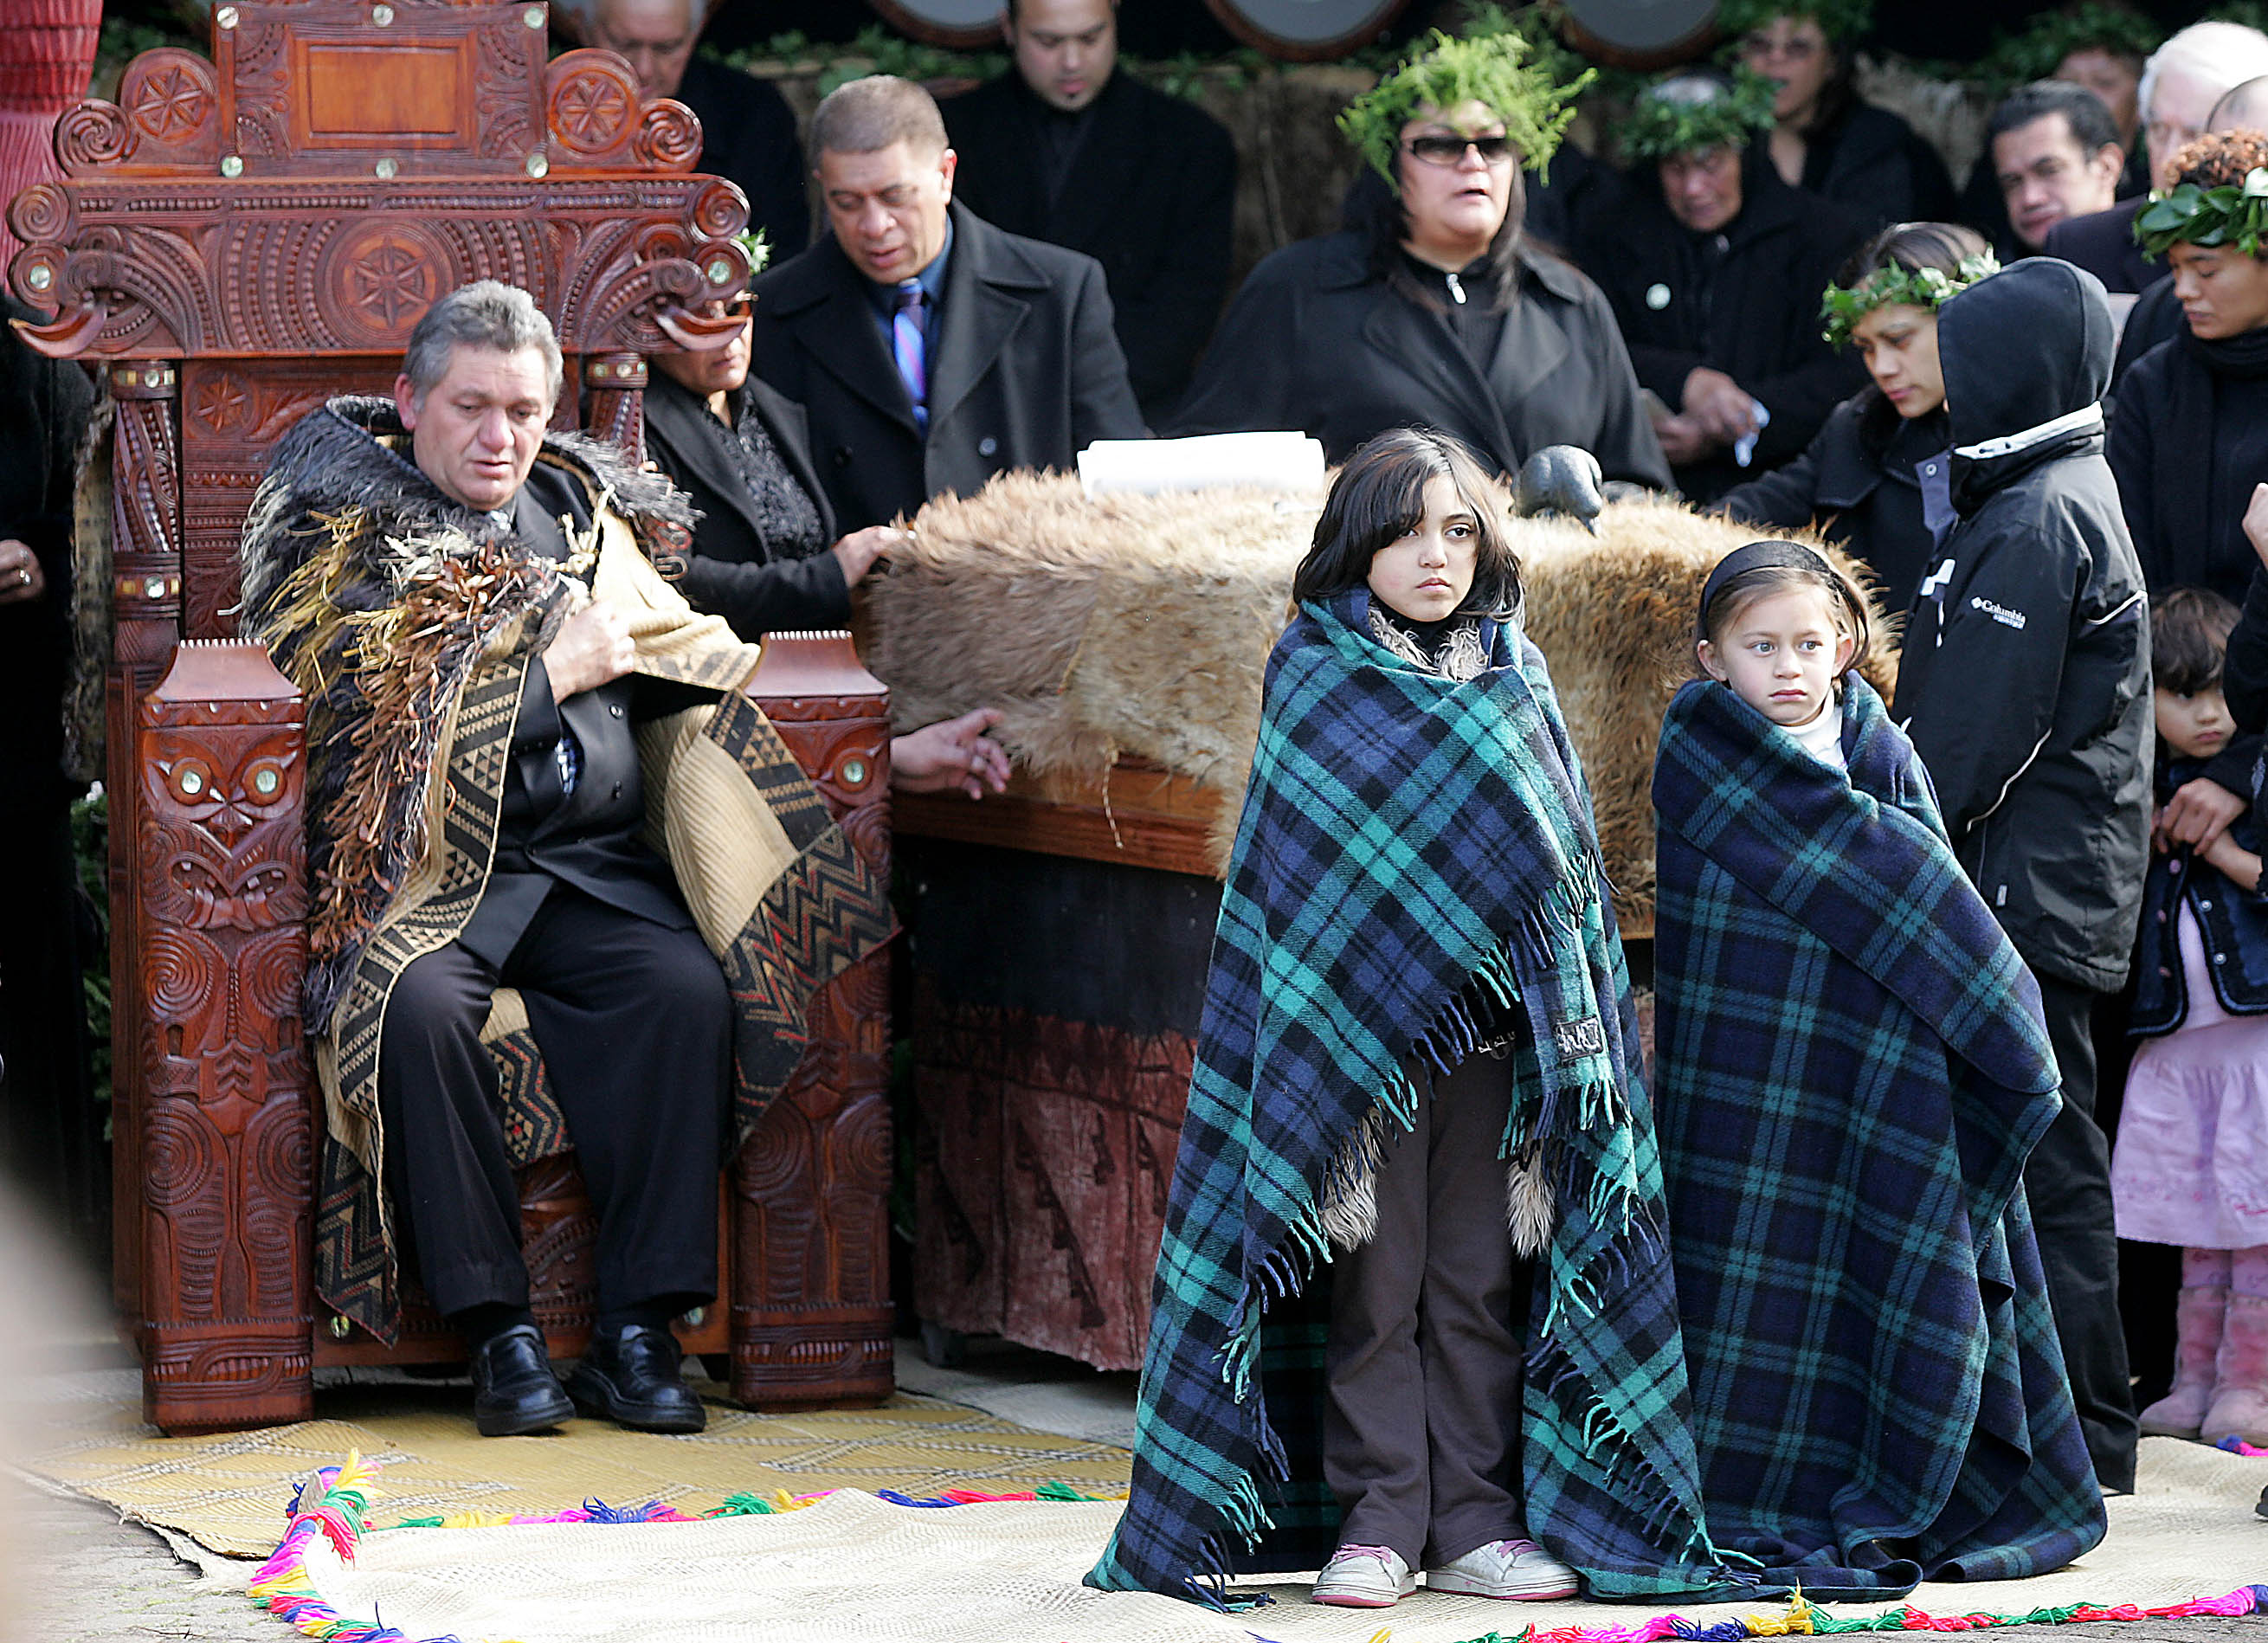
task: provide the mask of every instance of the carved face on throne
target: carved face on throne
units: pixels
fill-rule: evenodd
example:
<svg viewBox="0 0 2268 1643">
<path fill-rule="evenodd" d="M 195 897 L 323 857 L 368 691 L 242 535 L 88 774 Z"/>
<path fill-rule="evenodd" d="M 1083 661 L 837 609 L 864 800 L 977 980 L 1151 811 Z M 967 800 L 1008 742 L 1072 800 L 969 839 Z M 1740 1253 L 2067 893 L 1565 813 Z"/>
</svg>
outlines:
<svg viewBox="0 0 2268 1643">
<path fill-rule="evenodd" d="M 421 395 L 406 375 L 397 377 L 394 394 L 403 424 L 411 432 L 413 460 L 442 491 L 468 506 L 483 512 L 502 508 L 517 494 L 533 468 L 553 407 L 554 389 L 544 353 L 533 347 L 511 350 L 461 343 L 453 348 L 445 373 Z"/>
</svg>

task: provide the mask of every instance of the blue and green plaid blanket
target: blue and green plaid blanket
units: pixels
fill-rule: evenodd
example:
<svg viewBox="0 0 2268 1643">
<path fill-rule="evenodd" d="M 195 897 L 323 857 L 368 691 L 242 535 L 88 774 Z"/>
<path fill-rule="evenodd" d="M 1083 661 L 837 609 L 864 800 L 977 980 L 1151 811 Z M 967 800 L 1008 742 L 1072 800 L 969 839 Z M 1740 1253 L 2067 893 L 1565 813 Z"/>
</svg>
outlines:
<svg viewBox="0 0 2268 1643">
<path fill-rule="evenodd" d="M 2014 1579 L 2059 1567 L 2101 1540 L 2106 1519 L 2065 1374 L 2021 1178 L 2026 1155 L 2058 1111 L 2058 1078 L 2033 980 L 1951 854 L 1924 768 L 1873 690 L 1852 674 L 1842 707 L 1848 776 L 1822 763 L 1721 684 L 1688 684 L 1667 711 L 1653 792 L 1658 814 L 1657 1087 L 1675 1273 L 1710 1529 L 1718 1544 L 1814 1596 L 1894 1596 L 1920 1580 Z"/>
<path fill-rule="evenodd" d="M 1089 1583 L 1218 1602 L 1233 1569 L 1316 1567 L 1332 1549 L 1337 1513 L 1317 1473 L 1316 1422 L 1329 1252 L 1318 1216 L 1323 1180 L 1338 1150 L 1379 1105 L 1406 1124 L 1418 1097 L 1407 1067 L 1452 1065 L 1473 1043 L 1472 996 L 1526 1018 L 1505 1153 L 1538 1145 L 1556 1196 L 1556 1227 L 1535 1269 L 1522 1451 L 1529 1532 L 1587 1577 L 1595 1595 L 1638 1598 L 1730 1587 L 1704 1528 L 1660 1207 L 1659 1160 L 1638 1068 L 1633 1016 L 1583 780 L 1539 652 L 1514 631 L 1484 624 L 1487 670 L 1459 683 L 1401 659 L 1369 637 L 1366 591 L 1301 608 L 1270 657 L 1261 730 L 1217 930 L 1194 1073 L 1156 1276 L 1129 1508 Z"/>
</svg>

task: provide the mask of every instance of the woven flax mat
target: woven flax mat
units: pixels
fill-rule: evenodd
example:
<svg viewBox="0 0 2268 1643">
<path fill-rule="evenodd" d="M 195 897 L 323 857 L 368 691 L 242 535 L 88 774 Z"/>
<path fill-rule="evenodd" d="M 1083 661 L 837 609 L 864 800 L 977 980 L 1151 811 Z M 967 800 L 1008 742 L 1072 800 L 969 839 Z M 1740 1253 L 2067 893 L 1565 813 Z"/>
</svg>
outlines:
<svg viewBox="0 0 2268 1643">
<path fill-rule="evenodd" d="M 332 1525 L 301 1518 L 269 1568 L 269 1589 L 312 1635 L 368 1635 L 314 1630 L 319 1620 L 386 1618 L 386 1636 L 491 1643 L 1366 1643 L 1389 1625 L 1394 1643 L 1449 1643 L 1538 1628 L 1575 1628 L 1543 1643 L 1642 1643 L 1668 1638 L 1735 1639 L 1780 1632 L 1852 1629 L 1872 1615 L 1880 1629 L 1916 1629 L 1906 1608 L 1936 1617 L 1989 1615 L 2052 1621 L 2141 1617 L 2064 1612 L 2073 1606 L 2159 1608 L 2236 1594 L 2214 1614 L 2257 1612 L 2263 1594 L 2242 1589 L 2268 1580 L 2268 1525 L 2252 1514 L 2268 1465 L 2171 1440 L 2145 1440 L 2138 1494 L 2110 1501 L 2112 1531 L 2102 1547 L 2067 1570 L 2021 1582 L 1924 1586 L 1907 1602 L 1794 1610 L 1772 1602 L 1687 1608 L 1677 1625 L 1642 1606 L 1493 1602 L 1421 1593 L 1387 1613 L 1325 1610 L 1307 1602 L 1305 1584 L 1274 1585 L 1275 1604 L 1229 1617 L 1146 1594 L 1101 1594 L 1079 1585 L 1121 1508 L 1116 1502 L 988 1504 L 917 1510 L 846 1490 L 796 1512 L 683 1523 L 547 1523 L 469 1529 L 402 1528 L 337 1536 L 354 1555 L 342 1557 Z M 372 1526 L 394 1521 L 394 1477 L 380 1470 L 367 1515 Z"/>
<path fill-rule="evenodd" d="M 548 1514 L 592 1498 L 626 1507 L 657 1499 L 696 1514 L 737 1492 L 805 1494 L 841 1488 L 934 1495 L 954 1486 L 1008 1494 L 1058 1480 L 1087 1495 L 1110 1494 L 1126 1487 L 1130 1458 L 1123 1449 L 1031 1430 L 963 1406 L 902 1394 L 875 1410 L 757 1415 L 711 1399 L 708 1431 L 688 1438 L 631 1433 L 603 1421 L 574 1419 L 552 1436 L 484 1440 L 473 1429 L 464 1385 L 409 1383 L 328 1388 L 318 1395 L 320 1420 L 208 1438 L 164 1439 L 142 1423 L 136 1396 L 47 1407 L 26 1435 L 32 1457 L 18 1463 L 36 1476 L 233 1557 L 264 1558 L 277 1545 L 293 1487 L 312 1470 L 356 1451 L 383 1463 L 384 1502 L 372 1521 L 447 1513 Z"/>
</svg>

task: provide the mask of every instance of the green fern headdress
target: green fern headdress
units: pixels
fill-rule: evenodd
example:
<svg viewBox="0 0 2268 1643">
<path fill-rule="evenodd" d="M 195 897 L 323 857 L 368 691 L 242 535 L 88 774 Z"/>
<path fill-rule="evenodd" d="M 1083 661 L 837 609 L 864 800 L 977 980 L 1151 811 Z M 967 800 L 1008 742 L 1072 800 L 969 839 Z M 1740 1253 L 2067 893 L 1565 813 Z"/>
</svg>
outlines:
<svg viewBox="0 0 2268 1643">
<path fill-rule="evenodd" d="M 1831 285 L 1825 291 L 1821 309 L 1824 338 L 1839 349 L 1848 343 L 1857 323 L 1867 314 L 1889 306 L 1905 305 L 1934 311 L 1944 300 L 1998 271 L 1999 265 L 1990 250 L 1962 258 L 1952 276 L 1934 265 L 1914 269 L 1894 264 L 1877 269 L 1852 286 Z"/>
<path fill-rule="evenodd" d="M 1727 146 L 1745 147 L 1757 133 L 1771 129 L 1777 85 L 1771 79 L 1743 69 L 1727 78 L 1714 72 L 1685 71 L 1672 75 L 1641 92 L 1620 130 L 1624 157 L 1634 161 L 1654 161 L 1674 155 Z"/>
<path fill-rule="evenodd" d="M 2047 77 L 2073 53 L 2091 48 L 2141 61 L 2147 58 L 2162 41 L 2162 32 L 2151 18 L 2122 8 L 2088 0 L 2084 4 L 2046 14 L 2021 33 L 2002 38 L 1979 66 L 1980 76 L 1993 84 L 2011 87 Z"/>
<path fill-rule="evenodd" d="M 2170 190 L 2155 192 L 2134 221 L 2134 238 L 2151 256 L 2162 258 L 2172 245 L 2183 242 L 2201 247 L 2232 247 L 2247 256 L 2260 256 L 2268 236 L 2268 168 L 2256 166 L 2239 182 L 2205 188 L 2187 181 Z"/>
<path fill-rule="evenodd" d="M 1528 169 L 1542 173 L 1575 114 L 1571 101 L 1594 77 L 1590 70 L 1563 85 L 1545 68 L 1528 63 L 1530 47 L 1516 32 L 1457 40 L 1436 29 L 1419 49 L 1338 115 L 1338 129 L 1398 193 L 1397 153 L 1402 129 L 1424 110 L 1447 111 L 1476 100 L 1501 121 Z"/>
<path fill-rule="evenodd" d="M 1719 34 L 1733 42 L 1782 17 L 1815 19 L 1831 45 L 1845 47 L 1867 33 L 1873 24 L 1872 0 L 1720 0 L 1716 14 L 1716 25 Z"/>
</svg>

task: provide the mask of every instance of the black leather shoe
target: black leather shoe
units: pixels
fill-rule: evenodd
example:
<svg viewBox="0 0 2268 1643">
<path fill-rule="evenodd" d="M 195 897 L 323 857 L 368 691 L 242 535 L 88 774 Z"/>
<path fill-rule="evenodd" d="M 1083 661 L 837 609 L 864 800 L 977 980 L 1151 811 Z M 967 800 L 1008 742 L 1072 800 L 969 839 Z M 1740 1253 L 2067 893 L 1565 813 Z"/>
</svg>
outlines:
<svg viewBox="0 0 2268 1643">
<path fill-rule="evenodd" d="M 473 1352 L 471 1369 L 475 1390 L 474 1417 L 480 1433 L 489 1436 L 520 1435 L 554 1428 L 573 1417 L 574 1409 L 551 1367 L 541 1332 L 532 1325 L 519 1324 L 507 1328 L 479 1345 Z"/>
<path fill-rule="evenodd" d="M 681 1346 L 669 1329 L 632 1323 L 610 1332 L 595 1332 L 586 1352 L 567 1381 L 568 1393 L 585 1413 L 604 1414 L 627 1427 L 659 1433 L 690 1433 L 705 1429 L 705 1408 L 681 1375 Z"/>
</svg>

